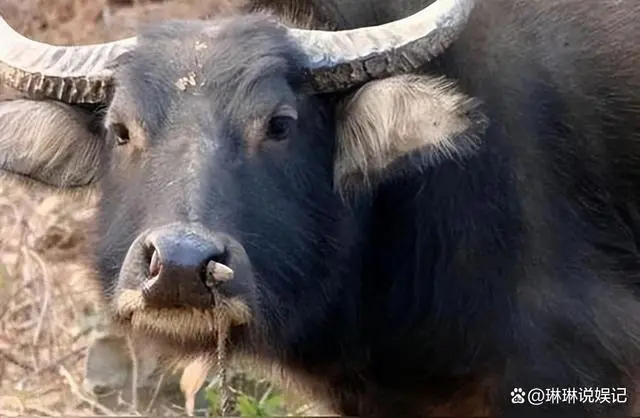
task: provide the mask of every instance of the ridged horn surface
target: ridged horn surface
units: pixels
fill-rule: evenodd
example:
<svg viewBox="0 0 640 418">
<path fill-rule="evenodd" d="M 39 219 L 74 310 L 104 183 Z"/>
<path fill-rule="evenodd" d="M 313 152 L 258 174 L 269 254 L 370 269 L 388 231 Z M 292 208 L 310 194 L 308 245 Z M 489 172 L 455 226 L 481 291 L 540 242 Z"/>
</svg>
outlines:
<svg viewBox="0 0 640 418">
<path fill-rule="evenodd" d="M 345 90 L 371 80 L 413 71 L 443 52 L 460 34 L 465 27 L 477 0 L 438 0 L 411 16 L 382 25 L 339 31 L 330 31 L 289 29 L 289 33 L 298 43 L 309 58 L 307 71 L 313 88 L 320 92 L 329 92 Z"/>
<path fill-rule="evenodd" d="M 107 67 L 116 57 L 134 47 L 136 43 L 136 36 L 113 42 L 80 46 L 57 46 L 31 40 L 18 33 L 0 16 L 0 82 L 32 97 L 42 99 L 47 98 L 69 103 L 100 103 L 108 99 L 111 93 L 112 85 L 111 71 Z"/>
</svg>

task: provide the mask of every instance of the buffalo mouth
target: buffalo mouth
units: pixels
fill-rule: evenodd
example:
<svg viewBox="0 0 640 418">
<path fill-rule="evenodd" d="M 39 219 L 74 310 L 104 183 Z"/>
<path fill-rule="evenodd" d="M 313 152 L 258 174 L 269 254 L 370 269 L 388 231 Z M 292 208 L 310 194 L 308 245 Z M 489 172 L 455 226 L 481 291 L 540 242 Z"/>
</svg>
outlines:
<svg viewBox="0 0 640 418">
<path fill-rule="evenodd" d="M 114 302 L 115 314 L 118 321 L 127 324 L 135 330 L 147 333 L 158 333 L 178 338 L 185 335 L 191 338 L 207 336 L 217 329 L 218 325 L 224 322 L 231 326 L 242 326 L 250 323 L 252 316 L 252 312 L 249 306 L 240 297 L 224 298 L 217 298 L 215 305 L 208 309 L 189 307 L 182 307 L 160 308 L 147 306 L 142 290 L 122 289 L 118 294 Z"/>
<path fill-rule="evenodd" d="M 117 291 L 113 303 L 116 322 L 130 333 L 150 337 L 161 355 L 161 366 L 167 370 L 183 368 L 180 386 L 184 396 L 185 408 L 189 416 L 193 416 L 195 397 L 211 370 L 215 365 L 219 378 L 223 378 L 220 389 L 226 393 L 226 369 L 232 355 L 242 351 L 243 343 L 246 339 L 247 326 L 254 320 L 251 307 L 239 296 L 223 297 L 213 291 L 215 305 L 207 309 L 199 307 L 173 307 L 161 308 L 149 306 L 142 290 L 134 289 L 122 289 Z"/>
<path fill-rule="evenodd" d="M 142 334 L 180 347 L 214 341 L 217 332 L 224 328 L 230 331 L 247 329 L 256 319 L 257 306 L 256 285 L 249 258 L 242 245 L 232 237 L 214 233 L 198 225 L 176 223 L 144 231 L 131 245 L 122 265 L 110 303 L 111 309 L 115 322 L 130 332 Z"/>
<path fill-rule="evenodd" d="M 115 323 L 122 327 L 130 333 L 146 335 L 162 345 L 175 349 L 192 352 L 201 352 L 210 351 L 214 345 L 220 332 L 228 333 L 231 340 L 238 340 L 254 318 L 253 311 L 248 304 L 238 297 L 216 299 L 216 305 L 208 309 L 185 307 L 159 308 L 147 306 L 142 290 L 123 289 L 118 291 L 112 304 Z"/>
</svg>

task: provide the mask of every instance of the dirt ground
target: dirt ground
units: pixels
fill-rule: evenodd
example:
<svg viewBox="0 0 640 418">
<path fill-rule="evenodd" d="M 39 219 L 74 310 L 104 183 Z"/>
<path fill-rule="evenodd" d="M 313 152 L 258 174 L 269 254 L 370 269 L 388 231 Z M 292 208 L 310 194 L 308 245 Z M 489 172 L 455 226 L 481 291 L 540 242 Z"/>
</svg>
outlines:
<svg viewBox="0 0 640 418">
<path fill-rule="evenodd" d="M 169 0 L 165 1 L 149 0 L 0 0 L 0 11 L 9 24 L 21 33 L 38 40 L 59 44 L 100 42 L 132 35 L 136 27 L 145 23 L 167 19 L 195 18 L 203 19 L 231 9 L 233 4 L 239 4 L 241 0 Z"/>
</svg>

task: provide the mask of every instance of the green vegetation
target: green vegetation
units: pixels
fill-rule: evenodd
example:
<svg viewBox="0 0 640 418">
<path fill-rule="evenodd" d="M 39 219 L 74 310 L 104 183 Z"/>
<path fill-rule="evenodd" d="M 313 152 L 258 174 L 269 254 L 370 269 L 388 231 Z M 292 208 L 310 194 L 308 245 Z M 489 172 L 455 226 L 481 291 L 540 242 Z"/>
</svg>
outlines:
<svg viewBox="0 0 640 418">
<path fill-rule="evenodd" d="M 265 379 L 257 378 L 250 376 L 245 372 L 237 372 L 231 378 L 229 383 L 232 389 L 232 395 L 231 407 L 229 413 L 234 416 L 245 417 L 294 416 L 298 414 L 289 410 L 285 397 L 282 391 L 272 383 Z M 218 415 L 220 411 L 221 401 L 221 395 L 219 389 L 209 387 L 205 392 L 205 397 L 207 401 L 209 414 L 213 416 Z"/>
</svg>

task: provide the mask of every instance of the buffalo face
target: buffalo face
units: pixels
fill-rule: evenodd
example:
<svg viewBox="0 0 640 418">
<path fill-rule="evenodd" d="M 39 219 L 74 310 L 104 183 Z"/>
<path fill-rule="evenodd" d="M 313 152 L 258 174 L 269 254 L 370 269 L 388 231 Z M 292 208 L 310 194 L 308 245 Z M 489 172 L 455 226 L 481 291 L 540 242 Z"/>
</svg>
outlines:
<svg viewBox="0 0 640 418">
<path fill-rule="evenodd" d="M 296 321 L 294 308 L 316 303 L 309 296 L 335 292 L 330 269 L 323 261 L 335 259 L 349 241 L 335 240 L 342 234 L 345 211 L 332 186 L 333 119 L 322 99 L 299 92 L 299 54 L 285 38 L 285 32 L 257 18 L 224 24 L 216 32 L 208 32 L 206 24 L 176 23 L 140 35 L 137 48 L 121 58 L 114 76 L 119 87 L 104 118 L 109 146 L 102 161 L 108 165 L 100 182 L 102 199 L 97 248 L 101 277 L 119 317 L 136 327 L 166 337 L 210 345 L 212 315 L 220 304 L 232 307 L 238 325 L 250 322 L 265 332 L 272 323 L 275 333 L 281 322 Z M 214 266 L 232 271 L 232 278 L 218 280 Z M 282 307 L 266 321 L 262 320 L 275 307 Z"/>
</svg>

